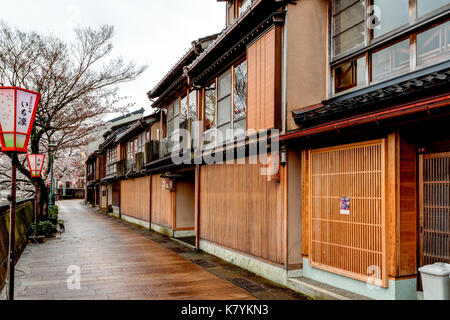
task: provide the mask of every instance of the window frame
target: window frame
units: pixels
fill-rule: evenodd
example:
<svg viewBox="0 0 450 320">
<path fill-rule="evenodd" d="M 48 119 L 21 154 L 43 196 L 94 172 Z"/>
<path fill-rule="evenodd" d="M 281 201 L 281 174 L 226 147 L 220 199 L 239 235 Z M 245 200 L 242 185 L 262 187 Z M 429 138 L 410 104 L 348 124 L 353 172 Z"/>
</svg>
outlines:
<svg viewBox="0 0 450 320">
<path fill-rule="evenodd" d="M 338 55 L 334 55 L 334 20 L 333 7 L 330 1 L 329 9 L 329 48 L 328 52 L 329 56 L 329 97 L 335 97 L 349 93 L 362 88 L 361 86 L 355 86 L 345 90 L 337 91 L 335 70 L 344 64 L 355 61 L 366 55 L 366 76 L 365 87 L 394 78 L 402 74 L 406 74 L 443 62 L 436 58 L 436 62 L 429 64 L 418 65 L 417 60 L 417 35 L 428 30 L 443 24 L 447 23 L 450 19 L 445 17 L 448 10 L 450 10 L 450 2 L 449 4 L 434 10 L 420 17 L 418 15 L 417 1 L 424 1 L 422 0 L 410 0 L 408 10 L 409 16 L 409 20 L 408 24 L 396 28 L 376 38 L 373 37 L 373 30 L 370 30 L 365 23 L 365 45 L 352 49 Z M 372 54 L 396 44 L 408 38 L 410 39 L 410 64 L 409 71 L 400 74 L 396 74 L 391 77 L 375 82 L 372 81 Z M 366 9 L 373 4 L 373 0 L 364 0 L 366 5 Z M 369 10 L 365 10 L 365 22 L 368 19 Z M 338 12 L 343 11 L 355 4 L 353 4 Z"/>
<path fill-rule="evenodd" d="M 235 130 L 234 126 L 235 122 L 239 122 L 245 119 L 246 121 L 245 130 L 247 133 L 248 127 L 247 128 L 248 106 L 248 64 L 247 57 L 245 56 L 238 59 L 228 67 L 226 68 L 218 75 L 212 80 L 208 82 L 202 89 L 202 101 L 201 105 L 203 117 L 203 136 L 210 134 L 213 130 L 219 130 L 218 119 L 218 106 L 219 102 L 224 100 L 230 96 L 231 101 L 230 106 L 230 120 L 221 124 L 220 127 L 230 124 L 231 135 L 223 142 L 227 142 L 231 140 L 236 138 L 235 134 Z M 235 71 L 236 67 L 240 65 L 247 60 L 247 83 L 246 102 L 245 115 L 235 119 L 234 115 L 235 107 Z M 215 94 L 216 92 L 215 114 L 214 125 L 210 128 L 206 130 L 206 88 L 212 84 L 215 83 L 216 85 Z M 219 100 L 219 78 L 227 73 L 227 72 L 231 72 L 230 94 L 226 95 Z"/>
</svg>

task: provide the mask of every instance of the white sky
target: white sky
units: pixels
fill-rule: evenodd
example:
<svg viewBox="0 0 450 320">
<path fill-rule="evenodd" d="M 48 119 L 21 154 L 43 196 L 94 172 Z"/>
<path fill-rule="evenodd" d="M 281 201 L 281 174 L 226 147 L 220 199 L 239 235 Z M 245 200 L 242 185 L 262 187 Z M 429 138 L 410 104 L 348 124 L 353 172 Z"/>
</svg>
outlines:
<svg viewBox="0 0 450 320">
<path fill-rule="evenodd" d="M 78 25 L 96 27 L 106 24 L 115 26 L 115 35 L 113 40 L 115 56 L 122 56 L 126 61 L 131 60 L 139 65 L 148 64 L 148 70 L 134 82 L 127 83 L 120 86 L 120 96 L 130 96 L 136 104 L 132 111 L 144 107 L 148 115 L 150 108 L 150 102 L 146 96 L 146 92 L 153 88 L 191 46 L 193 40 L 221 31 L 225 25 L 225 10 L 224 3 L 213 0 L 37 0 L 1 0 L 0 11 L 0 19 L 13 26 L 25 31 L 36 31 L 43 34 L 51 33 L 69 42 L 73 40 L 73 28 Z"/>
</svg>

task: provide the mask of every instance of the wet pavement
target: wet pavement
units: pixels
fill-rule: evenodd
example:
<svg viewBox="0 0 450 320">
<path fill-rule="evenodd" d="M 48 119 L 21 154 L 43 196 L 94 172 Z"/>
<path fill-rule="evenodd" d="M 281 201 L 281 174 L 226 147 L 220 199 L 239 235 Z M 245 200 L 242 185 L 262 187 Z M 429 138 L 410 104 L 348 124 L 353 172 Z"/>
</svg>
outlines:
<svg viewBox="0 0 450 320">
<path fill-rule="evenodd" d="M 192 249 L 155 232 L 130 225 L 84 206 L 80 200 L 59 201 L 60 216 L 65 222 L 65 232 L 41 244 L 29 244 L 16 266 L 16 299 L 61 300 L 65 299 L 100 300 L 194 299 L 235 300 L 268 299 L 297 300 L 306 299 L 306 297 L 284 288 L 245 270 L 212 256 Z"/>
</svg>

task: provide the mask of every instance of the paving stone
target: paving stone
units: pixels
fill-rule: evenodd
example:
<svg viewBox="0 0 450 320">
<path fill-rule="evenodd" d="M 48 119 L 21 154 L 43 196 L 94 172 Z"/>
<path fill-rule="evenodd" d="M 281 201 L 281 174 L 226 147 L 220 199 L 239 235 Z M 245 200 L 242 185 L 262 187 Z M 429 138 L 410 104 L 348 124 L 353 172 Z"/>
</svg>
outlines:
<svg viewBox="0 0 450 320">
<path fill-rule="evenodd" d="M 209 255 L 188 248 L 152 231 L 144 230 L 117 220 L 86 207 L 78 200 L 58 202 L 61 218 L 65 221 L 66 231 L 57 239 L 52 239 L 42 244 L 29 244 L 17 265 L 17 269 L 23 271 L 23 275 L 17 280 L 16 299 L 23 300 L 144 300 L 185 299 L 250 300 L 258 298 L 263 299 L 304 299 L 304 297 L 284 288 L 268 285 L 262 279 L 240 268 Z M 81 290 L 68 290 L 68 278 L 74 276 L 79 270 Z"/>
</svg>

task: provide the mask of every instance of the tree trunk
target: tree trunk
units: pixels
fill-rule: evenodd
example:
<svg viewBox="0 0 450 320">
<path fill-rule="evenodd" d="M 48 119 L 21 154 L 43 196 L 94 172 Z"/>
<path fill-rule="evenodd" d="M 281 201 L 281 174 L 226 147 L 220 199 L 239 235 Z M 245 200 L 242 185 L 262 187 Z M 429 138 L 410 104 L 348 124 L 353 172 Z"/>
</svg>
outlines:
<svg viewBox="0 0 450 320">
<path fill-rule="evenodd" d="M 48 189 L 43 182 L 38 184 L 38 219 L 39 221 L 46 220 L 48 214 L 48 210 L 49 196 Z"/>
</svg>

